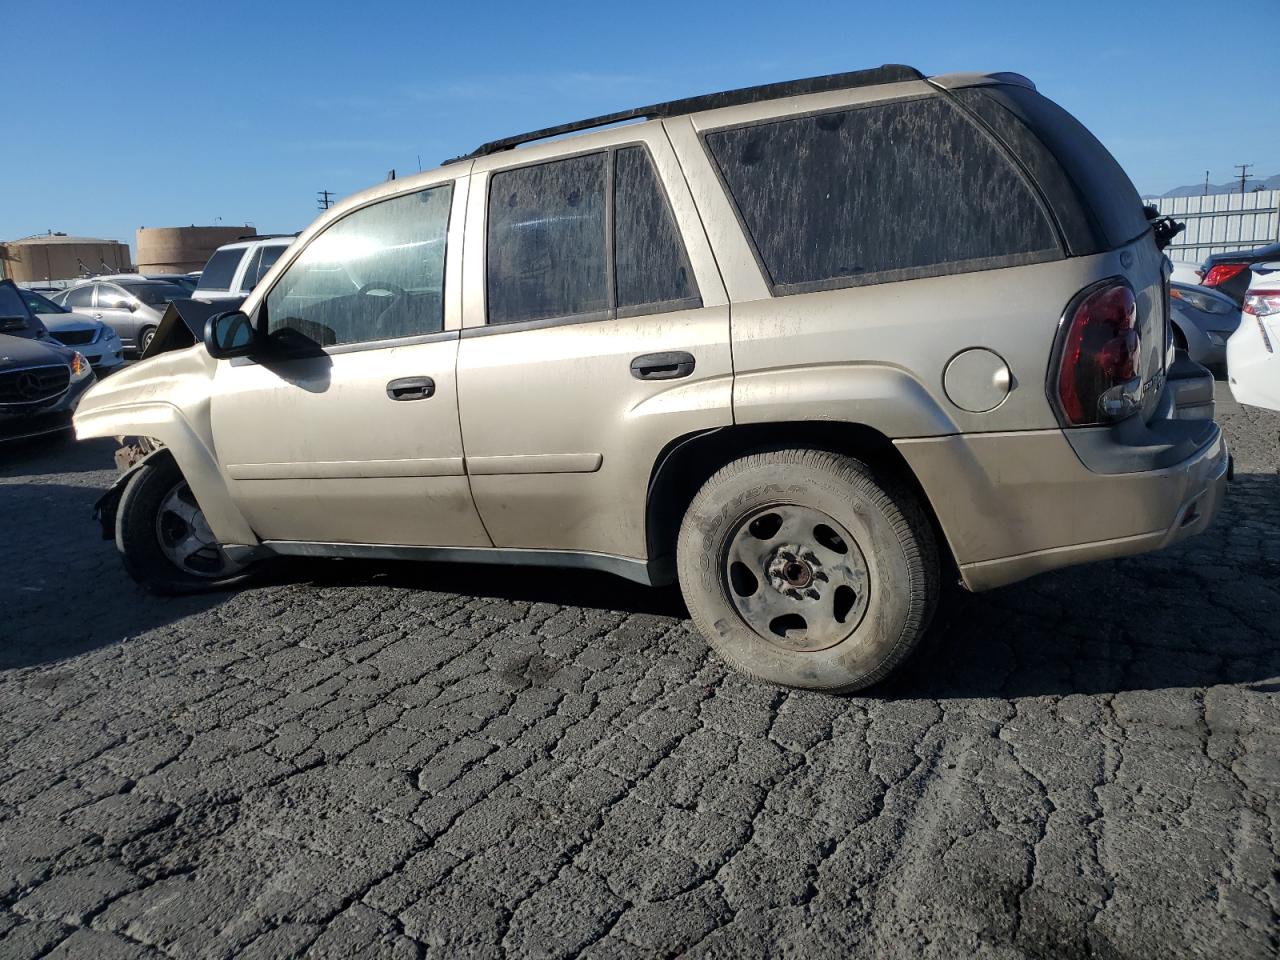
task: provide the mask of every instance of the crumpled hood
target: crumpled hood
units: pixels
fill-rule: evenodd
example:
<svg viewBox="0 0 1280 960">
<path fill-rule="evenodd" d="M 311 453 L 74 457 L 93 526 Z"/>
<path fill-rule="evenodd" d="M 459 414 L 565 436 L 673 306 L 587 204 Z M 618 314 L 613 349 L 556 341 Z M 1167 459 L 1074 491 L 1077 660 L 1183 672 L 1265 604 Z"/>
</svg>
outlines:
<svg viewBox="0 0 1280 960">
<path fill-rule="evenodd" d="M 68 353 L 64 348 L 38 340 L 0 334 L 0 371 L 16 367 L 55 363 L 68 364 Z"/>
</svg>

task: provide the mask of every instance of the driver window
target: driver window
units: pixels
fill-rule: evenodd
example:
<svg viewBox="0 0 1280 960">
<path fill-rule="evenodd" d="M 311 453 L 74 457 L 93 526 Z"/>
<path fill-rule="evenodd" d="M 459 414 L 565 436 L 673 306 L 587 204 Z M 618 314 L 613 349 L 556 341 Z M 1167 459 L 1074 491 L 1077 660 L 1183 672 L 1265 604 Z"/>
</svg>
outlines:
<svg viewBox="0 0 1280 960">
<path fill-rule="evenodd" d="M 268 337 L 297 335 L 322 346 L 385 340 L 436 333 L 443 329 L 443 284 L 446 242 L 452 191 L 451 183 L 363 207 L 338 221 L 312 240 L 277 282 L 266 298 Z"/>
</svg>

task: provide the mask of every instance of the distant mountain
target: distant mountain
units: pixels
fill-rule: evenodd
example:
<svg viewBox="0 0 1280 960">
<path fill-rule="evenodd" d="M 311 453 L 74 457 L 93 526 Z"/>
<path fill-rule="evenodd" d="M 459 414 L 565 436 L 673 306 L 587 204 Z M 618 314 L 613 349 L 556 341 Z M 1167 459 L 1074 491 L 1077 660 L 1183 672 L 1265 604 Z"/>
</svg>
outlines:
<svg viewBox="0 0 1280 960">
<path fill-rule="evenodd" d="M 1144 194 L 1144 199 L 1151 199 L 1200 196 L 1205 193 L 1204 183 L 1176 187 L 1161 194 Z M 1263 179 L 1259 179 L 1251 177 L 1246 180 L 1245 192 L 1251 192 L 1260 187 L 1264 189 L 1280 189 L 1280 173 Z M 1207 192 L 1212 195 L 1237 193 L 1241 191 L 1239 179 L 1220 184 L 1210 184 Z"/>
</svg>

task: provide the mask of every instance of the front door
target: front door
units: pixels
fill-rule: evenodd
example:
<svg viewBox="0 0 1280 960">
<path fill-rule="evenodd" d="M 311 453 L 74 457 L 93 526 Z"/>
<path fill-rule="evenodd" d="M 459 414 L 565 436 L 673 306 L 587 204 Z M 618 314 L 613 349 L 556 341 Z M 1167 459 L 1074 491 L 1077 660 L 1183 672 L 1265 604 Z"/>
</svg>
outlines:
<svg viewBox="0 0 1280 960">
<path fill-rule="evenodd" d="M 97 283 L 96 306 L 91 315 L 114 329 L 120 337 L 124 348 L 132 352 L 141 348 L 138 339 L 140 323 L 136 313 L 138 306 L 134 298 L 119 286 L 109 283 Z"/>
<path fill-rule="evenodd" d="M 644 516 L 648 481 L 663 448 L 677 437 L 731 423 L 732 372 L 728 306 L 724 290 L 671 147 L 657 123 L 590 138 L 599 149 L 563 158 L 563 145 L 536 146 L 477 163 L 473 176 L 466 242 L 466 314 L 459 358 L 459 397 L 467 464 L 476 503 L 496 546 L 598 553 L 638 560 L 647 558 Z"/>
<path fill-rule="evenodd" d="M 218 361 L 211 407 L 214 440 L 233 495 L 253 529 L 264 540 L 423 546 L 491 546 L 472 501 L 464 469 L 455 381 L 458 340 L 457 268 L 446 254 L 461 226 L 467 181 L 443 180 L 435 186 L 373 202 L 336 219 L 311 238 L 258 303 L 254 319 L 266 330 L 268 347 L 260 357 Z"/>
</svg>

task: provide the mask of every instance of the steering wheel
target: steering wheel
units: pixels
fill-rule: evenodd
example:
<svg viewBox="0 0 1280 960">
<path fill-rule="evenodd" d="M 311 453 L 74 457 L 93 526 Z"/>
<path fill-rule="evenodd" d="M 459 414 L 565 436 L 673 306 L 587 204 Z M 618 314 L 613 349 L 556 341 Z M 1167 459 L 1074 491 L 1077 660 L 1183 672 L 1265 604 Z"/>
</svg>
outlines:
<svg viewBox="0 0 1280 960">
<path fill-rule="evenodd" d="M 375 297 L 374 291 L 385 291 L 392 295 L 388 298 L 376 297 L 380 300 L 385 299 L 387 304 L 379 310 L 373 321 L 373 326 L 380 337 L 384 335 L 383 327 L 390 317 L 393 321 L 398 316 L 400 306 L 407 301 L 407 291 L 398 285 L 387 281 L 371 281 L 361 286 L 357 292 L 357 296 L 366 296 Z"/>
<path fill-rule="evenodd" d="M 362 296 L 371 295 L 375 291 L 385 291 L 391 294 L 394 298 L 398 300 L 407 296 L 407 291 L 403 288 L 396 284 L 385 281 L 371 281 L 363 285 L 358 289 L 357 294 Z"/>
</svg>

